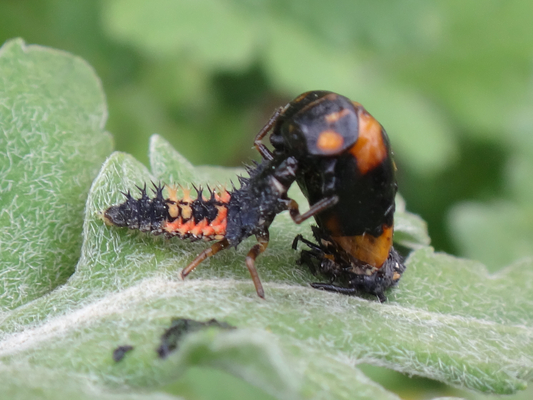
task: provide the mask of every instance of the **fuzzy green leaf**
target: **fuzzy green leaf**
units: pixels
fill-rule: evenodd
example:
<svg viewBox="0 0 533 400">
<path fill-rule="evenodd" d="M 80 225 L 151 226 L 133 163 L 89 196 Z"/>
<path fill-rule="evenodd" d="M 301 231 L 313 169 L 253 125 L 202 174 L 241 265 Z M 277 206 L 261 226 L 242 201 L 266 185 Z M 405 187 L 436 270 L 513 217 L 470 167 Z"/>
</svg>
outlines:
<svg viewBox="0 0 533 400">
<path fill-rule="evenodd" d="M 102 162 L 111 151 L 111 138 L 103 129 L 107 115 L 104 95 L 99 80 L 90 66 L 84 61 L 66 53 L 37 46 L 26 46 L 22 40 L 14 40 L 5 44 L 0 51 L 0 227 L 0 309 L 11 309 L 41 296 L 66 281 L 73 271 L 80 252 L 84 204 L 91 182 L 95 177 Z"/>
<path fill-rule="evenodd" d="M 192 168 L 161 137 L 153 136 L 150 155 L 154 175 L 127 154 L 115 153 L 105 163 L 91 190 L 87 205 L 82 254 L 75 273 L 68 283 L 50 294 L 10 313 L 3 322 L 4 336 L 0 346 L 0 362 L 6 365 L 15 363 L 32 368 L 45 368 L 68 375 L 90 375 L 96 385 L 154 390 L 172 382 L 191 366 L 207 366 L 221 369 L 249 382 L 277 398 L 327 398 L 398 399 L 363 375 L 355 366 L 359 363 L 370 363 L 488 392 L 509 393 L 523 388 L 533 366 L 532 319 L 533 300 L 532 295 L 533 268 L 530 262 L 516 265 L 493 277 L 479 264 L 435 253 L 425 245 L 427 236 L 422 226 L 410 225 L 411 216 L 399 206 L 397 235 L 409 238 L 418 248 L 407 261 L 408 268 L 398 288 L 389 292 L 389 302 L 381 304 L 373 300 L 315 291 L 307 283 L 317 280 L 303 267 L 295 264 L 296 256 L 289 243 L 298 232 L 310 236 L 309 226 L 296 227 L 286 214 L 279 215 L 271 228 L 272 239 L 268 249 L 258 260 L 258 269 L 266 291 L 266 300 L 258 299 L 244 264 L 244 257 L 254 240 L 246 240 L 238 249 L 225 251 L 201 265 L 186 281 L 179 281 L 176 273 L 207 245 L 163 238 L 106 226 L 99 216 L 100 211 L 123 200 L 120 190 L 137 190 L 134 186 L 166 178 L 205 179 L 213 184 L 226 181 L 235 171 Z M 177 351 L 165 360 L 159 360 L 155 351 L 162 334 L 175 316 L 203 321 L 215 318 L 239 328 L 231 331 L 208 330 L 189 335 Z M 135 347 L 120 363 L 113 363 L 111 354 L 115 346 L 129 344 Z M 290 195 L 304 205 L 302 194 L 294 190 Z"/>
<path fill-rule="evenodd" d="M 81 254 L 75 272 L 63 286 L 48 284 L 50 276 L 67 278 L 79 253 L 76 238 L 91 176 L 111 145 L 103 130 L 105 103 L 97 80 L 86 64 L 70 55 L 16 42 L 5 45 L 0 53 L 2 83 L 0 119 L 7 151 L 2 155 L 2 218 L 11 217 L 0 234 L 2 262 L 16 260 L 1 276 L 17 276 L 4 291 L 4 297 L 23 296 L 2 315 L 0 342 L 0 386 L 9 398 L 71 398 L 74 394 L 83 399 L 169 399 L 177 397 L 157 392 L 168 388 L 191 367 L 216 368 L 250 383 L 274 398 L 399 399 L 362 374 L 356 364 L 368 363 L 491 393 L 510 393 L 523 388 L 532 375 L 533 261 L 526 260 L 490 277 L 483 265 L 432 252 L 423 220 L 406 212 L 404 203 L 398 198 L 395 241 L 414 250 L 407 262 L 408 268 L 398 287 L 388 293 L 389 301 L 383 305 L 370 298 L 349 297 L 313 290 L 307 283 L 318 280 L 303 266 L 298 266 L 290 243 L 298 232 L 310 238 L 309 223 L 297 227 L 286 213 L 279 215 L 271 228 L 272 242 L 256 263 L 266 290 L 266 300 L 258 299 L 244 264 L 244 256 L 255 241 L 249 238 L 236 250 L 225 251 L 202 264 L 186 281 L 179 281 L 177 272 L 205 248 L 206 244 L 173 240 L 106 226 L 100 218 L 101 211 L 124 200 L 120 193 L 150 182 L 228 184 L 241 170 L 207 167 L 195 168 L 159 136 L 152 136 L 149 151 L 151 171 L 127 154 L 114 153 L 103 166 L 90 191 L 87 200 Z M 156 354 L 162 334 L 176 316 L 203 321 L 215 318 L 238 328 L 227 332 L 213 328 L 187 335 L 176 351 L 163 361 Z M 135 346 L 119 363 L 112 360 L 112 351 L 119 345 Z M 294 185 L 289 194 L 305 208 L 306 201 Z M 72 262 L 71 266 L 58 256 L 58 247 Z M 63 243 L 61 234 L 73 239 Z"/>
</svg>

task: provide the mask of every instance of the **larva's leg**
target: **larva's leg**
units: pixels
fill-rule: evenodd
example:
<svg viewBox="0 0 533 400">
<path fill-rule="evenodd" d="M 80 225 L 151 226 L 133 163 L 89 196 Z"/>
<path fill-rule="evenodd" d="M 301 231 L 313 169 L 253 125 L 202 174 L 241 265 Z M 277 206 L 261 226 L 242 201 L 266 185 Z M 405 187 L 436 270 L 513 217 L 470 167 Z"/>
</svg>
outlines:
<svg viewBox="0 0 533 400">
<path fill-rule="evenodd" d="M 220 251 L 229 247 L 229 243 L 227 239 L 224 239 L 214 244 L 209 248 L 205 250 L 201 253 L 185 268 L 181 272 L 181 278 L 183 279 L 187 276 L 203 261 L 207 258 L 214 255 Z"/>
<path fill-rule="evenodd" d="M 247 255 L 246 260 L 246 265 L 248 269 L 255 287 L 258 296 L 264 299 L 264 291 L 257 271 L 255 267 L 255 260 L 259 254 L 266 250 L 269 242 L 269 236 L 268 231 L 260 235 L 255 235 L 259 243 L 253 246 Z"/>
</svg>

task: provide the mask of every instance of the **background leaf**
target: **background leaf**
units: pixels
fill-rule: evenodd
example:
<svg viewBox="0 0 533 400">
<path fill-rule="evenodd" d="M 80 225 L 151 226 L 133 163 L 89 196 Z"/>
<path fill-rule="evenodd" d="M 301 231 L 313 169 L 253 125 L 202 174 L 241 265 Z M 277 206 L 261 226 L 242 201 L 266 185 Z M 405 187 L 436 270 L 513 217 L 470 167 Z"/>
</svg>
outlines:
<svg viewBox="0 0 533 400">
<path fill-rule="evenodd" d="M 103 160 L 111 152 L 111 137 L 103 131 L 106 118 L 106 106 L 100 82 L 89 65 L 82 60 L 65 53 L 36 46 L 25 46 L 21 40 L 15 40 L 4 45 L 0 50 L 0 162 L 0 226 L 0 273 L 0 306 L 4 309 L 11 309 L 41 296 L 64 282 L 72 274 L 81 246 L 81 224 L 84 204 L 90 184 Z"/>
<path fill-rule="evenodd" d="M 533 350 L 531 332 L 531 263 L 518 264 L 491 279 L 482 265 L 435 253 L 420 242 L 408 261 L 408 268 L 398 288 L 390 291 L 388 303 L 316 291 L 307 285 L 315 279 L 304 267 L 295 265 L 296 254 L 288 246 L 296 233 L 311 234 L 308 226 L 296 227 L 285 213 L 274 221 L 269 249 L 258 261 L 258 268 L 265 287 L 267 300 L 258 299 L 243 262 L 251 241 L 245 241 L 237 251 L 226 251 L 202 265 L 184 282 L 176 280 L 177 269 L 187 264 L 206 245 L 162 238 L 106 226 L 100 219 L 99 211 L 122 200 L 120 192 L 155 179 L 143 166 L 128 155 L 114 153 L 104 165 L 93 185 L 88 199 L 82 253 L 76 272 L 66 284 L 49 295 L 12 312 L 3 320 L 4 337 L 0 347 L 0 359 L 4 364 L 20 363 L 66 373 L 90 374 L 97 384 L 110 388 L 116 385 L 154 390 L 172 382 L 191 366 L 206 366 L 221 369 L 249 382 L 277 398 L 352 398 L 355 392 L 360 398 L 389 399 L 397 398 L 366 378 L 355 366 L 360 363 L 370 363 L 487 392 L 510 393 L 523 388 L 533 366 Z M 191 335 L 168 360 L 158 360 L 155 350 L 161 335 L 173 317 L 184 317 L 203 321 L 215 318 L 237 327 L 235 331 L 210 330 Z M 151 142 L 150 155 L 159 165 L 195 174 L 189 163 L 175 153 L 162 138 L 155 136 Z M 117 365 L 111 359 L 112 350 L 123 343 L 136 347 Z M 409 226 L 409 217 L 403 217 L 407 236 L 424 238 L 418 226 Z M 203 173 L 211 183 L 219 182 L 234 171 L 219 171 L 215 179 L 204 169 Z M 512 294 L 518 299 L 514 302 L 505 300 Z M 300 202 L 302 194 L 293 193 Z"/>
</svg>

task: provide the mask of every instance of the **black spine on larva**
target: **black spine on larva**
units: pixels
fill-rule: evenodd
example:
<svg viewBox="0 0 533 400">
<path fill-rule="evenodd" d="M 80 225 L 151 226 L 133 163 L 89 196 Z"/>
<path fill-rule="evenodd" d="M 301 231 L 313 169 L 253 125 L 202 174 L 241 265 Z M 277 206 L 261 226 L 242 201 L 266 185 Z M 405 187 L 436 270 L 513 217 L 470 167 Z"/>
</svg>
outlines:
<svg viewBox="0 0 533 400">
<path fill-rule="evenodd" d="M 137 187 L 141 193 L 141 198 L 137 200 L 138 204 L 138 212 L 139 230 L 143 232 L 147 232 L 151 230 L 152 214 L 152 206 L 151 208 L 152 203 L 146 192 L 146 183 L 144 188 Z"/>
<path fill-rule="evenodd" d="M 139 229 L 139 209 L 137 200 L 133 198 L 129 191 L 126 196 L 127 198 L 126 202 L 123 205 L 122 211 L 124 211 L 123 219 L 126 225 L 131 229 Z"/>
<path fill-rule="evenodd" d="M 169 219 L 168 211 L 168 207 L 165 200 L 162 195 L 162 187 L 155 186 L 155 196 L 152 200 L 146 193 L 146 187 L 140 188 L 141 196 L 139 199 L 134 199 L 129 192 L 125 193 L 126 201 L 119 205 L 110 207 L 104 211 L 104 218 L 111 224 L 120 227 L 127 227 L 131 229 L 138 229 L 142 231 L 149 231 L 155 234 L 162 233 L 162 223 Z"/>
<path fill-rule="evenodd" d="M 193 186 L 197 193 L 197 198 L 191 203 L 192 213 L 192 217 L 194 218 L 194 222 L 197 223 L 201 221 L 207 217 L 209 213 L 208 205 L 203 199 L 202 193 L 204 192 L 202 188 L 198 189 L 194 184 Z"/>
<path fill-rule="evenodd" d="M 199 223 L 201 221 L 205 219 L 210 223 L 217 217 L 219 210 L 215 207 L 218 205 L 222 205 L 222 203 L 216 200 L 214 192 L 209 188 L 207 189 L 210 194 L 210 198 L 208 200 L 204 200 L 203 195 L 203 188 L 196 188 L 193 184 L 193 186 L 197 193 L 197 199 L 191 203 L 192 213 L 195 223 Z"/>
<path fill-rule="evenodd" d="M 152 200 L 151 206 L 152 206 L 151 222 L 152 230 L 158 233 L 162 232 L 162 223 L 169 218 L 168 210 L 168 206 L 162 194 L 163 186 L 160 185 L 158 186 L 154 184 L 154 189 L 155 196 Z"/>
<path fill-rule="evenodd" d="M 210 223 L 211 222 L 217 218 L 219 211 L 217 207 L 218 206 L 222 205 L 222 203 L 217 201 L 215 197 L 215 193 L 208 187 L 208 190 L 210 194 L 210 198 L 209 199 L 206 203 L 207 207 L 207 219 Z"/>
</svg>

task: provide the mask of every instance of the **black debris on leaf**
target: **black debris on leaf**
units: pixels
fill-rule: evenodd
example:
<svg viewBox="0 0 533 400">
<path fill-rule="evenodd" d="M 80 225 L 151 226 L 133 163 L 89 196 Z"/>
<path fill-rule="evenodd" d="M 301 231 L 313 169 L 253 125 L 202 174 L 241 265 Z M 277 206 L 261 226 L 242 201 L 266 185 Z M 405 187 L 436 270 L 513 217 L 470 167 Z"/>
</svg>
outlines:
<svg viewBox="0 0 533 400">
<path fill-rule="evenodd" d="M 118 346 L 118 347 L 114 349 L 113 354 L 112 356 L 114 361 L 117 362 L 121 361 L 124 357 L 126 353 L 134 349 L 134 347 L 130 345 L 125 345 L 121 346 Z"/>
<path fill-rule="evenodd" d="M 157 352 L 160 358 L 166 358 L 168 355 L 179 347 L 179 343 L 186 334 L 194 332 L 211 327 L 215 327 L 226 330 L 231 329 L 236 329 L 235 327 L 224 322 L 220 322 L 215 319 L 208 320 L 203 322 L 185 318 L 173 318 L 170 326 L 164 333 L 161 338 L 161 345 L 158 347 Z"/>
</svg>

